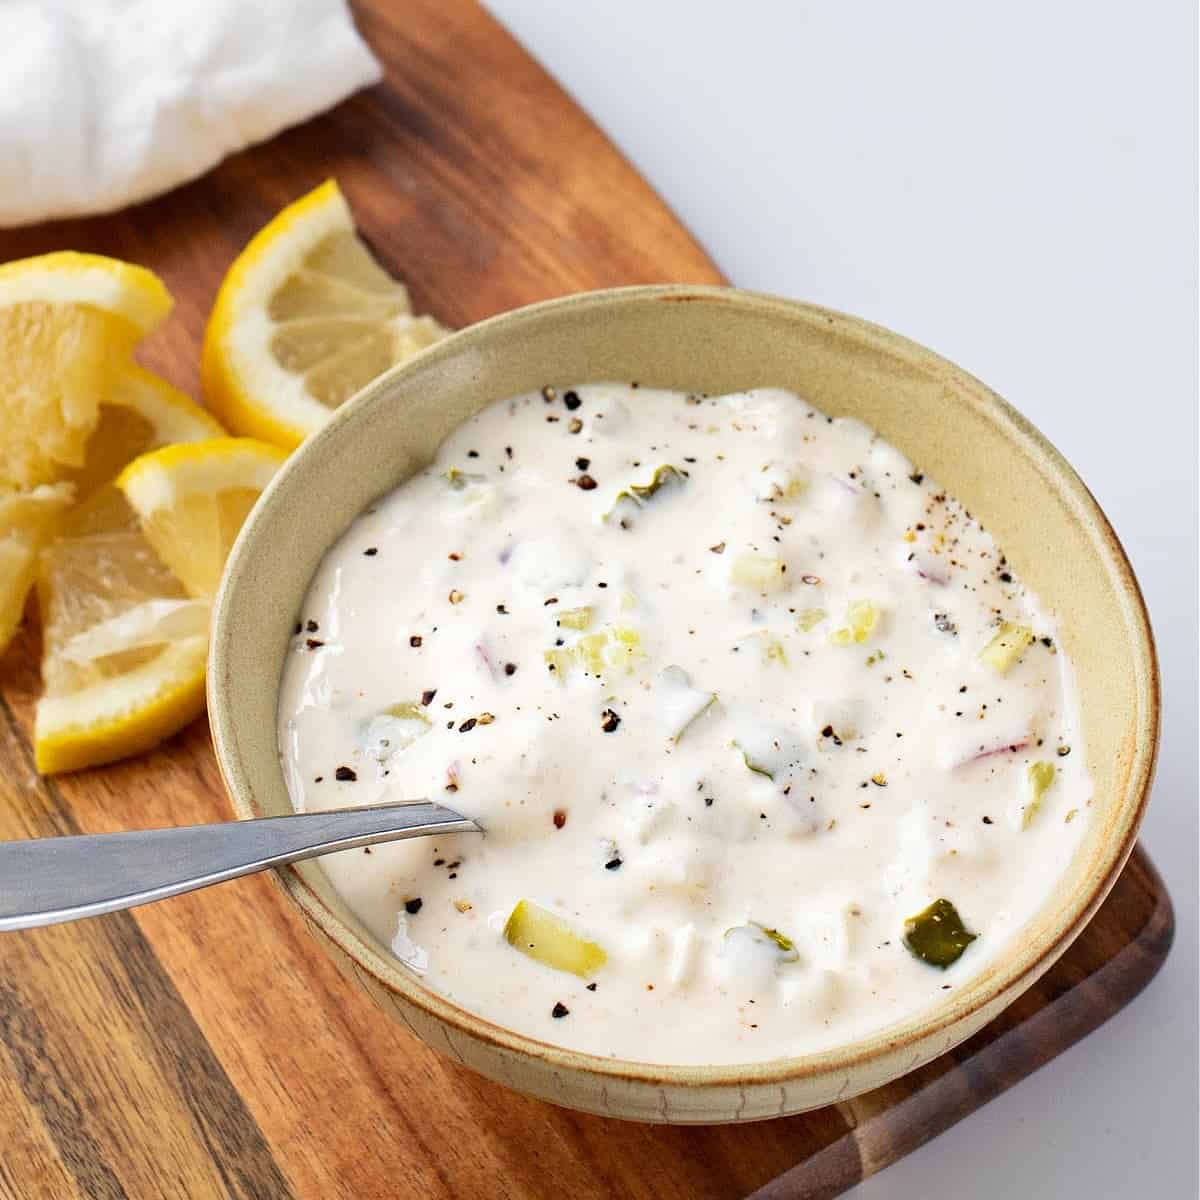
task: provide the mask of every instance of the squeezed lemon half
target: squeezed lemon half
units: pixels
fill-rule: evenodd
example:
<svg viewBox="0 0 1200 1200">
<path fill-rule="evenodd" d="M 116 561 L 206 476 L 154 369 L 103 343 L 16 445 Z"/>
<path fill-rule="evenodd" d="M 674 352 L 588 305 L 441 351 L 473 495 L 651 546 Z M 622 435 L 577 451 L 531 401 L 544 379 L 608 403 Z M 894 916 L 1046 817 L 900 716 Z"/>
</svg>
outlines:
<svg viewBox="0 0 1200 1200">
<path fill-rule="evenodd" d="M 87 441 L 98 419 L 100 405 L 106 402 L 131 360 L 132 347 L 168 314 L 172 301 L 160 279 L 144 269 L 101 256 L 65 252 L 16 261 L 0 266 L 0 424 L 4 438 L 0 459 L 0 487 L 22 490 L 57 481 L 62 469 L 83 466 Z"/>
</svg>

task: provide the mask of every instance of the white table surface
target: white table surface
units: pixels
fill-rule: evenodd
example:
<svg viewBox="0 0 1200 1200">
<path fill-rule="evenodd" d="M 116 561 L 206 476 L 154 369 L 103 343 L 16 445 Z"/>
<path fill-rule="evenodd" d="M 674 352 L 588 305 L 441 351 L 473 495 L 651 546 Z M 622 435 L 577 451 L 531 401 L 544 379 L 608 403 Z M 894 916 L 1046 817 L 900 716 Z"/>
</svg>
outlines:
<svg viewBox="0 0 1200 1200">
<path fill-rule="evenodd" d="M 945 0 L 897 4 L 684 0 L 587 0 L 574 4 L 487 0 L 490 7 L 610 134 L 738 285 L 811 300 L 870 318 L 923 342 L 976 374 L 1020 408 L 1060 447 L 1096 494 L 1131 556 L 1148 601 L 1159 643 L 1165 700 L 1161 759 L 1143 839 L 1175 897 L 1179 932 L 1170 960 L 1144 994 L 1100 1030 L 948 1133 L 854 1191 L 854 1200 L 1195 1198 L 1197 1194 L 1197 595 L 1196 6 L 1188 0 L 1132 4 L 1072 2 L 977 5 Z"/>
</svg>

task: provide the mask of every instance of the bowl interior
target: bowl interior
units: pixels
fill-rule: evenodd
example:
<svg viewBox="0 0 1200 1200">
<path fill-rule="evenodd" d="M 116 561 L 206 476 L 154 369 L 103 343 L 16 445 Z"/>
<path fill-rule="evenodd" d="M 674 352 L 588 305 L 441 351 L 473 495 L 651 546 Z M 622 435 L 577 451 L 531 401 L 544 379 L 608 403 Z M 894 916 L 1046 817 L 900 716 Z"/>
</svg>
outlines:
<svg viewBox="0 0 1200 1200">
<path fill-rule="evenodd" d="M 364 507 L 426 463 L 454 427 L 491 400 L 552 384 L 621 379 L 712 394 L 763 385 L 791 388 L 831 415 L 852 415 L 869 423 L 957 496 L 991 531 L 1021 575 L 1061 621 L 1061 639 L 1075 664 L 1094 791 L 1092 822 L 1077 856 L 1020 943 L 935 1012 L 893 1027 L 854 1049 L 859 1056 L 942 1026 L 1035 976 L 1052 962 L 1099 904 L 1132 846 L 1153 767 L 1158 717 L 1157 670 L 1144 606 L 1123 551 L 1095 502 L 1065 461 L 1025 420 L 973 378 L 921 347 L 864 322 L 807 305 L 721 289 L 641 288 L 583 295 L 520 310 L 466 330 L 373 383 L 288 461 L 238 539 L 218 601 L 208 690 L 218 758 L 239 817 L 291 811 L 276 747 L 277 690 L 288 641 L 311 576 L 325 551 Z M 435 996 L 393 960 L 332 891 L 317 861 L 284 872 L 283 882 L 313 918 L 373 975 L 441 1018 L 535 1054 L 546 1047 L 492 1027 Z M 829 1068 L 839 1062 L 837 1050 L 790 1062 L 790 1069 Z M 700 1068 L 717 1079 L 753 1076 L 765 1067 Z M 630 1065 L 564 1054 L 614 1069 Z M 676 1069 L 695 1080 L 697 1068 Z"/>
</svg>

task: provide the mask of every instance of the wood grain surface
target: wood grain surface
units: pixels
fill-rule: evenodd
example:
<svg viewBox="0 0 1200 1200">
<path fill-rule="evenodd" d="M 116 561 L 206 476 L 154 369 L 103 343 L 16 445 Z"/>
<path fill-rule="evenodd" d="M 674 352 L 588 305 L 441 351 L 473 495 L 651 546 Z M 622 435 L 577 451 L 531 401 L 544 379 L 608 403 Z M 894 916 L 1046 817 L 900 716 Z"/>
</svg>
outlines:
<svg viewBox="0 0 1200 1200">
<path fill-rule="evenodd" d="M 846 1104 L 783 1120 L 742 1127 L 644 1127 L 573 1113 L 516 1095 L 450 1064 L 411 1038 L 340 978 L 277 889 L 260 877 L 80 924 L 0 937 L 0 1196 L 17 1200 L 137 1197 L 353 1198 L 396 1197 L 831 1197 L 938 1133 L 1096 1027 L 1140 991 L 1163 962 L 1173 931 L 1170 903 L 1155 870 L 1139 849 L 1097 918 L 1057 966 L 998 1020 L 950 1054 L 893 1084 Z M 199 339 L 220 278 L 244 242 L 283 205 L 332 174 L 339 178 L 366 237 L 384 264 L 409 282 L 417 308 L 457 326 L 533 300 L 590 288 L 651 281 L 720 282 L 718 269 L 608 141 L 491 18 L 466 0 L 358 3 L 359 26 L 387 66 L 387 80 L 323 116 L 229 160 L 198 182 L 114 216 L 0 233 L 0 260 L 71 247 L 140 261 L 162 274 L 178 300 L 175 313 L 145 351 L 145 361 L 197 396 Z M 50 781 L 37 778 L 29 745 L 37 680 L 37 628 L 27 628 L 0 662 L 0 839 L 220 820 L 230 816 L 202 720 L 156 752 L 128 763 Z"/>
</svg>

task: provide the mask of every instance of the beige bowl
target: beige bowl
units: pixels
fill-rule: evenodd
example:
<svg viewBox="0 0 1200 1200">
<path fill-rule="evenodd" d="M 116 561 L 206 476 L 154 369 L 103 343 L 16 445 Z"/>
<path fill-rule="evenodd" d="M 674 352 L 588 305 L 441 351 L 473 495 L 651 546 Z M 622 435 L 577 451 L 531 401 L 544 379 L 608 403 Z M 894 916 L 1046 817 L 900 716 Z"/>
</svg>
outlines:
<svg viewBox="0 0 1200 1200">
<path fill-rule="evenodd" d="M 817 1107 L 881 1085 L 963 1041 L 998 1013 L 1058 958 L 1100 905 L 1132 848 L 1153 773 L 1159 722 L 1159 677 L 1147 614 L 1127 559 L 1100 508 L 1063 458 L 1027 421 L 975 379 L 925 349 L 873 325 L 812 306 L 724 289 L 660 287 L 596 292 L 529 307 L 466 329 L 373 383 L 295 454 L 266 492 L 237 540 L 217 602 L 208 695 L 217 756 L 239 818 L 291 811 L 276 745 L 277 692 L 290 633 L 312 575 L 326 550 L 363 508 L 428 462 L 447 433 L 489 401 L 554 383 L 632 379 L 653 386 L 717 393 L 771 385 L 793 389 L 830 414 L 849 414 L 867 421 L 979 515 L 1041 600 L 1063 617 L 1063 641 L 1076 666 L 1096 801 L 1086 839 L 1057 889 L 1009 952 L 940 1006 L 855 1043 L 809 1056 L 724 1066 L 646 1065 L 571 1052 L 500 1027 L 440 997 L 397 961 L 336 896 L 317 861 L 286 868 L 276 878 L 340 968 L 406 1028 L 434 1048 L 491 1078 L 555 1103 L 615 1116 L 655 1122 L 707 1123 L 755 1120 Z"/>
</svg>

